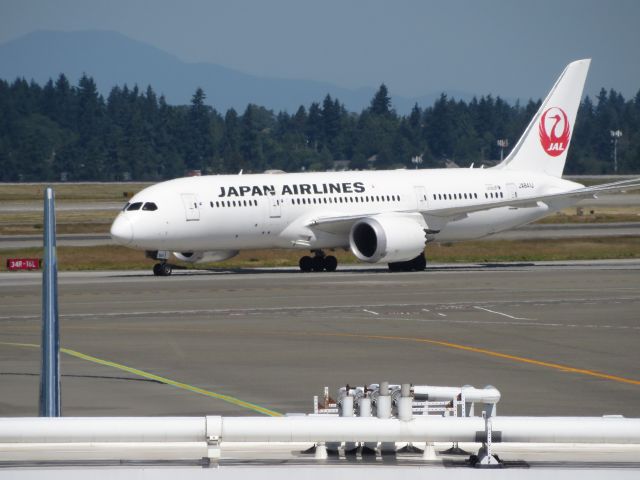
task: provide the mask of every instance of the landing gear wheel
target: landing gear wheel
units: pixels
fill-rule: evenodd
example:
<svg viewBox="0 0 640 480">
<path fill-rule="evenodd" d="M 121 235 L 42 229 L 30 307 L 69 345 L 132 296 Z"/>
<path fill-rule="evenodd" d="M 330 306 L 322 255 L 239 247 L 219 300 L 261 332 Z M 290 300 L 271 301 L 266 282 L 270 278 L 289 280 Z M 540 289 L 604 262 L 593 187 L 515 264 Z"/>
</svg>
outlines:
<svg viewBox="0 0 640 480">
<path fill-rule="evenodd" d="M 300 258 L 299 263 L 299 267 L 302 272 L 309 272 L 312 270 L 313 266 L 313 259 L 309 256 L 304 256 Z"/>
<path fill-rule="evenodd" d="M 324 257 L 324 267 L 327 272 L 332 272 L 336 270 L 338 263 L 338 262 L 335 256 L 331 255 Z"/>
<path fill-rule="evenodd" d="M 172 265 L 167 263 L 163 264 L 162 265 L 162 276 L 170 276 L 172 273 Z"/>
<path fill-rule="evenodd" d="M 155 276 L 170 276 L 172 273 L 172 265 L 168 263 L 156 263 L 153 268 L 153 272 Z"/>
<path fill-rule="evenodd" d="M 325 261 L 324 257 L 318 256 L 316 256 L 312 258 L 312 270 L 315 272 L 320 272 L 324 270 L 325 266 Z"/>
</svg>

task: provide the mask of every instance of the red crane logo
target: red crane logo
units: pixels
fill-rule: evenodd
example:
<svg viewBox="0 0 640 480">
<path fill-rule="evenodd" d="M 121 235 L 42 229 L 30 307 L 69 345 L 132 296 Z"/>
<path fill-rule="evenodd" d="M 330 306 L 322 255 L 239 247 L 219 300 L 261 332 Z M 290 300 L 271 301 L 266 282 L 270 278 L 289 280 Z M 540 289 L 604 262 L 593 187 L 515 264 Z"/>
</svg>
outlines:
<svg viewBox="0 0 640 480">
<path fill-rule="evenodd" d="M 566 114 L 561 108 L 555 107 L 551 107 L 544 112 L 539 123 L 539 133 L 541 145 L 547 154 L 553 157 L 556 157 L 562 154 L 568 146 L 570 134 L 570 125 Z"/>
</svg>

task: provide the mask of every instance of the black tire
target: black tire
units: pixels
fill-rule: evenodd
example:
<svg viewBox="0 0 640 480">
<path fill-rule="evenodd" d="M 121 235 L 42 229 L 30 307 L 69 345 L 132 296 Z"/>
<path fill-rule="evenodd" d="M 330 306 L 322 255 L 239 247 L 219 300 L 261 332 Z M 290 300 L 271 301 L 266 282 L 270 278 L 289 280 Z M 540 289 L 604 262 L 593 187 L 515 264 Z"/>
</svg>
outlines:
<svg viewBox="0 0 640 480">
<path fill-rule="evenodd" d="M 312 270 L 315 272 L 320 272 L 324 270 L 325 268 L 325 261 L 324 257 L 316 256 L 312 258 Z"/>
<path fill-rule="evenodd" d="M 331 255 L 330 255 L 324 258 L 324 266 L 326 271 L 328 272 L 332 272 L 336 270 L 338 263 L 338 262 L 335 256 Z"/>
<path fill-rule="evenodd" d="M 162 264 L 162 276 L 170 276 L 172 273 L 172 267 L 170 264 L 166 263 L 164 264 Z"/>
<path fill-rule="evenodd" d="M 155 263 L 153 267 L 153 274 L 156 276 L 161 276 L 163 275 L 162 270 L 162 264 L 158 263 Z"/>
<path fill-rule="evenodd" d="M 312 270 L 313 262 L 312 258 L 309 256 L 304 256 L 300 258 L 299 263 L 299 267 L 302 272 L 309 272 Z"/>
</svg>

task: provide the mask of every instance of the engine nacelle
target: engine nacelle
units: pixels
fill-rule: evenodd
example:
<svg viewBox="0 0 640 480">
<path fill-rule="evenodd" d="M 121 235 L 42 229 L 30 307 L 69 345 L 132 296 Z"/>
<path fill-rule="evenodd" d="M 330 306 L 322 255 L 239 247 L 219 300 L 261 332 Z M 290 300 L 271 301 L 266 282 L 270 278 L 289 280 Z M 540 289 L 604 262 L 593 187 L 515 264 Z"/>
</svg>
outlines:
<svg viewBox="0 0 640 480">
<path fill-rule="evenodd" d="M 173 252 L 173 255 L 179 260 L 190 263 L 203 262 L 217 262 L 226 260 L 235 256 L 239 253 L 237 250 L 220 250 L 222 251 L 199 252 Z"/>
<path fill-rule="evenodd" d="M 387 263 L 411 260 L 423 252 L 426 242 L 425 223 L 421 216 L 416 217 L 396 214 L 384 214 L 358 220 L 352 227 L 349 238 L 350 248 L 356 257 L 362 261 L 370 263 L 387 262 Z"/>
</svg>

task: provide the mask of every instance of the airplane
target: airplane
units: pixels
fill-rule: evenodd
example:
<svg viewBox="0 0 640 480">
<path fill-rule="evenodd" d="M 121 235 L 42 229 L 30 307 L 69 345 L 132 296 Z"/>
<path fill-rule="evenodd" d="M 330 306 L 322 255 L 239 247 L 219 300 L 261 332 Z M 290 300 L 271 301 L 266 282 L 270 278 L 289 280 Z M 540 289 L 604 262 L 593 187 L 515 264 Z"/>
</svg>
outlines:
<svg viewBox="0 0 640 480">
<path fill-rule="evenodd" d="M 425 245 L 431 242 L 450 242 L 477 239 L 529 223 L 603 192 L 618 192 L 640 187 L 640 178 L 588 187 L 561 178 L 590 61 L 583 59 L 571 63 L 565 68 L 509 155 L 499 164 L 490 168 L 476 168 L 216 175 L 174 179 L 150 186 L 133 196 L 113 222 L 110 232 L 114 241 L 125 246 L 146 251 L 148 257 L 158 260 L 152 269 L 156 276 L 171 276 L 173 266 L 168 261 L 171 255 L 184 262 L 223 261 L 246 249 L 292 248 L 312 252 L 299 258 L 299 268 L 304 272 L 337 270 L 337 258 L 324 252 L 333 249 L 349 249 L 361 261 L 368 263 L 387 263 L 391 271 L 425 270 Z"/>
</svg>

